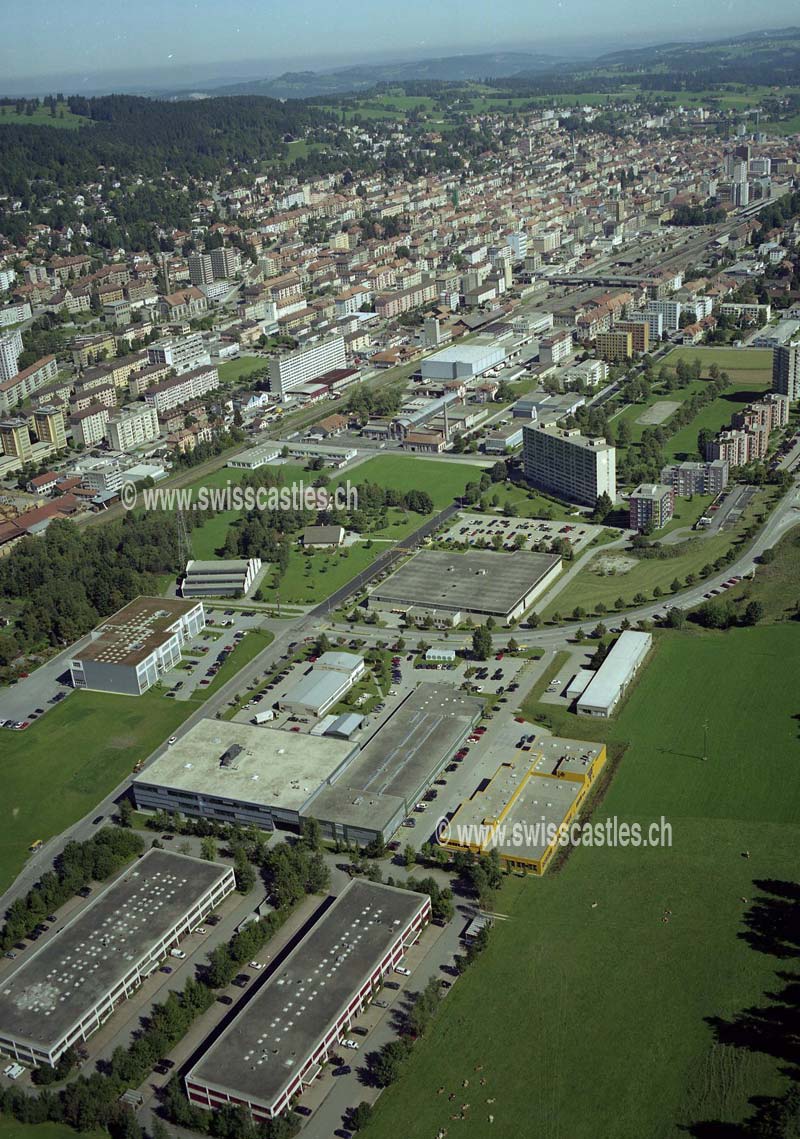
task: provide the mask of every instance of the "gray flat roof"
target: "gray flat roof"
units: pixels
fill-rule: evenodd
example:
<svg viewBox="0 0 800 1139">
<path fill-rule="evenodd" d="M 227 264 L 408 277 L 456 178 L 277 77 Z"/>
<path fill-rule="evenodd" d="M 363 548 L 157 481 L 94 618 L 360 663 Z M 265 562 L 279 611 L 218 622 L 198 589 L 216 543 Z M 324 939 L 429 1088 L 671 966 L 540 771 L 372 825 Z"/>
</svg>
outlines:
<svg viewBox="0 0 800 1139">
<path fill-rule="evenodd" d="M 340 824 L 382 831 L 399 811 L 408 812 L 422 787 L 431 781 L 443 763 L 468 733 L 482 711 L 483 701 L 460 692 L 449 685 L 422 683 L 412 692 L 366 744 L 337 781 L 323 788 L 302 812 L 323 821 L 336 821 Z"/>
<path fill-rule="evenodd" d="M 264 985 L 257 995 L 190 1072 L 186 1079 L 271 1106 L 300 1071 L 363 984 L 379 966 L 388 949 L 425 904 L 425 898 L 410 891 L 354 879 Z"/>
<path fill-rule="evenodd" d="M 511 553 L 480 551 L 465 553 L 425 550 L 419 552 L 373 591 L 372 597 L 383 603 L 467 612 L 472 611 L 489 612 L 503 616 L 513 610 L 561 560 L 559 555 L 522 551 Z"/>
<path fill-rule="evenodd" d="M 134 785 L 167 787 L 205 796 L 217 796 L 258 805 L 297 811 L 322 782 L 330 778 L 355 750 L 354 745 L 346 741 L 248 725 L 235 722 L 203 719 L 182 736 L 134 780 Z M 221 756 L 235 743 L 242 748 L 233 766 L 220 766 Z"/>
<path fill-rule="evenodd" d="M 281 704 L 294 703 L 302 703 L 312 708 L 321 707 L 336 699 L 340 695 L 349 675 L 337 669 L 313 669 L 298 679 L 280 698 Z"/>
<path fill-rule="evenodd" d="M 653 639 L 650 633 L 627 630 L 622 632 L 593 678 L 578 700 L 580 706 L 610 708 L 617 699 L 620 689 L 649 649 Z"/>
<path fill-rule="evenodd" d="M 245 574 L 250 566 L 250 559 L 234 559 L 204 560 L 194 559 L 187 562 L 186 573 L 190 575 L 198 575 L 205 576 L 217 574 L 230 575 Z"/>
<path fill-rule="evenodd" d="M 364 658 L 358 654 L 344 651 L 329 650 L 323 653 L 317 660 L 316 665 L 319 668 L 327 668 L 342 671 L 348 674 L 364 663 Z"/>
<path fill-rule="evenodd" d="M 47 1050 L 53 1047 L 134 967 L 195 903 L 229 873 L 228 867 L 175 853 L 151 849 L 97 896 L 59 931 L 30 953 L 25 963 L 0 983 L 0 1034 L 23 1039 Z"/>
</svg>

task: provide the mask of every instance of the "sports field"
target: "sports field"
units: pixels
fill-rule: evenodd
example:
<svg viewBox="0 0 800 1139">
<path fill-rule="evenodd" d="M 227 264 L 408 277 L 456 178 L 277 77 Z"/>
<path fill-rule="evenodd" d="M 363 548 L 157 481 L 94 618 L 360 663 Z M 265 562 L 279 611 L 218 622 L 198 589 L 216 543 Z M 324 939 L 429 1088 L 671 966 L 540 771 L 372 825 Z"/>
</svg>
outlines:
<svg viewBox="0 0 800 1139">
<path fill-rule="evenodd" d="M 747 1097 L 784 1091 L 780 1069 L 793 1044 L 778 1037 L 782 1007 L 775 1000 L 785 959 L 751 947 L 744 936 L 754 903 L 767 893 L 755 883 L 796 881 L 800 810 L 795 684 L 784 661 L 800 656 L 800 626 L 789 624 L 714 635 L 666 634 L 609 736 L 628 745 L 608 793 L 593 817 L 646 824 L 664 817 L 671 828 L 671 847 L 574 849 L 560 872 L 537 879 L 509 878 L 496 908 L 509 919 L 497 922 L 487 954 L 453 987 L 428 1037 L 417 1047 L 401 1079 L 381 1097 L 365 1139 L 394 1139 L 400 1117 L 406 1139 L 428 1139 L 444 1126 L 451 1135 L 513 1139 L 534 1134 L 554 1139 L 676 1139 L 683 1134 L 731 1135 L 724 1127 L 689 1132 L 690 1124 L 738 1121 L 748 1114 Z M 767 1010 L 748 1035 L 745 1017 L 738 1034 L 739 1046 L 717 1042 L 711 1019 L 720 1017 L 721 1031 L 753 1007 Z M 440 1088 L 471 1104 L 465 1119 L 450 1123 L 453 1106 Z M 703 723 L 708 722 L 708 760 L 703 761 Z"/>
</svg>

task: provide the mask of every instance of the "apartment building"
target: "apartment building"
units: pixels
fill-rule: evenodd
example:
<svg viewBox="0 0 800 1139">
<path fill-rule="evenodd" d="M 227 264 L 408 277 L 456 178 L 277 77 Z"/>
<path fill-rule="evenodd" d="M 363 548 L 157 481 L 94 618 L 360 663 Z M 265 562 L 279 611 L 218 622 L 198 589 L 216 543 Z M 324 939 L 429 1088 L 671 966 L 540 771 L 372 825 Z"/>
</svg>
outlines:
<svg viewBox="0 0 800 1139">
<path fill-rule="evenodd" d="M 629 527 L 640 532 L 649 532 L 660 529 L 673 518 L 675 493 L 672 486 L 665 484 L 651 484 L 638 485 L 629 497 Z"/>
<path fill-rule="evenodd" d="M 159 434 L 158 412 L 154 406 L 144 405 L 124 409 L 109 420 L 107 426 L 107 435 L 110 445 L 114 450 L 129 451 L 158 439 Z"/>
<path fill-rule="evenodd" d="M 200 333 L 195 332 L 183 337 L 166 338 L 149 345 L 147 349 L 147 363 L 151 366 L 165 366 L 178 374 L 211 363 L 211 358 Z"/>
<path fill-rule="evenodd" d="M 159 413 L 201 397 L 219 387 L 219 376 L 216 366 L 200 367 L 165 380 L 147 389 L 144 394 L 145 401 Z"/>
<path fill-rule="evenodd" d="M 585 437 L 576 428 L 566 429 L 551 425 L 525 424 L 523 430 L 523 461 L 525 476 L 534 485 L 570 501 L 593 506 L 604 492 L 614 501 L 616 497 L 616 479 L 615 448 L 603 439 Z"/>
<path fill-rule="evenodd" d="M 38 441 L 51 444 L 57 450 L 65 449 L 67 445 L 64 412 L 59 408 L 47 405 L 42 405 L 35 410 L 32 417 L 34 428 Z"/>
<path fill-rule="evenodd" d="M 792 401 L 796 401 L 800 396 L 800 340 L 796 340 L 784 345 L 780 345 L 774 348 L 773 355 L 772 386 L 775 393 L 785 395 Z"/>
<path fill-rule="evenodd" d="M 539 354 L 540 362 L 546 364 L 558 364 L 567 359 L 573 354 L 574 345 L 571 333 L 568 328 L 556 331 L 540 340 L 539 345 Z"/>
<path fill-rule="evenodd" d="M 7 456 L 17 458 L 23 463 L 30 461 L 32 457 L 32 445 L 27 421 L 22 417 L 0 422 L 0 444 L 3 454 Z"/>
<path fill-rule="evenodd" d="M 110 417 L 110 412 L 108 407 L 98 404 L 93 404 L 87 408 L 70 415 L 69 419 L 74 443 L 88 449 L 100 443 L 105 438 L 106 426 Z"/>
<path fill-rule="evenodd" d="M 663 326 L 666 331 L 676 331 L 680 326 L 680 321 L 682 309 L 682 302 L 662 298 L 662 299 L 650 299 L 647 304 L 647 313 L 661 314 L 663 322 Z"/>
<path fill-rule="evenodd" d="M 597 336 L 596 343 L 597 356 L 608 362 L 616 362 L 632 358 L 633 352 L 633 337 L 631 331 L 624 331 L 617 329 L 602 333 Z M 647 328 L 643 324 L 640 328 Z"/>
<path fill-rule="evenodd" d="M 58 374 L 58 369 L 55 356 L 51 355 L 38 360 L 27 368 L 13 376 L 0 382 L 0 413 L 5 413 L 22 403 L 40 389 L 56 378 Z"/>
<path fill-rule="evenodd" d="M 616 322 L 615 331 L 631 334 L 632 342 L 632 349 L 634 354 L 643 354 L 649 352 L 650 338 L 650 330 L 648 321 L 625 320 Z"/>
<path fill-rule="evenodd" d="M 7 381 L 18 374 L 18 360 L 23 350 L 22 336 L 19 329 L 0 335 L 0 381 Z"/>
<path fill-rule="evenodd" d="M 665 466 L 660 473 L 661 482 L 672 487 L 676 496 L 687 497 L 695 494 L 716 496 L 728 485 L 729 465 L 725 460 L 717 459 L 709 461 L 685 461 L 681 463 Z"/>
<path fill-rule="evenodd" d="M 303 348 L 272 359 L 269 364 L 269 389 L 281 399 L 289 398 L 293 390 L 318 378 L 329 371 L 346 367 L 346 357 L 344 337 L 336 336 L 309 347 Z"/>
</svg>

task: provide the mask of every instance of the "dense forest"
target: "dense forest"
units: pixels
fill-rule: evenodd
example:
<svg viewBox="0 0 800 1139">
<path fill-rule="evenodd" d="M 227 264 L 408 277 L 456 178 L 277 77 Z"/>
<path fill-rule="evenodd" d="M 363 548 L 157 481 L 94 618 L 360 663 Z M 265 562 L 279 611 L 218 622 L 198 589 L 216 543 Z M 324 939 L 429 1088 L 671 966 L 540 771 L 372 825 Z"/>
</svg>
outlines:
<svg viewBox="0 0 800 1139">
<path fill-rule="evenodd" d="M 307 104 L 254 97 L 234 97 L 170 103 L 122 94 L 90 99 L 80 96 L 68 96 L 69 111 L 87 117 L 87 127 L 70 132 L 53 127 L 5 124 L 0 127 L 0 192 L 27 198 L 29 181 L 44 180 L 66 191 L 102 177 L 104 170 L 153 177 L 168 173 L 179 181 L 218 177 L 223 167 L 256 165 L 265 160 L 286 155 L 286 143 L 314 126 L 323 126 L 330 121 L 326 113 Z"/>
</svg>

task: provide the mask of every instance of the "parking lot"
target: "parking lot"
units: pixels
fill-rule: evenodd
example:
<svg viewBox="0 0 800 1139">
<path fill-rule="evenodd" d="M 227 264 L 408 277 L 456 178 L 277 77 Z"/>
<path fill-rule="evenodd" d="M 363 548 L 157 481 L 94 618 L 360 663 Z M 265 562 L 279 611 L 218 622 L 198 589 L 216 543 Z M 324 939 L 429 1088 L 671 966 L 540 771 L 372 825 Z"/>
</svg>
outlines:
<svg viewBox="0 0 800 1139">
<path fill-rule="evenodd" d="M 483 542 L 502 551 L 527 550 L 535 549 L 539 543 L 545 542 L 549 546 L 554 540 L 567 539 L 576 553 L 581 551 L 602 531 L 603 527 L 580 521 L 569 523 L 533 519 L 494 517 L 475 514 L 461 514 L 454 521 L 452 526 L 440 536 L 439 541 L 447 544 L 468 543 L 471 547 Z"/>
</svg>

